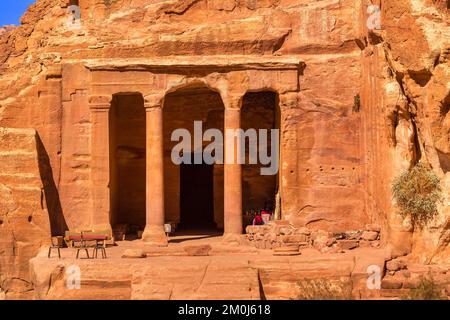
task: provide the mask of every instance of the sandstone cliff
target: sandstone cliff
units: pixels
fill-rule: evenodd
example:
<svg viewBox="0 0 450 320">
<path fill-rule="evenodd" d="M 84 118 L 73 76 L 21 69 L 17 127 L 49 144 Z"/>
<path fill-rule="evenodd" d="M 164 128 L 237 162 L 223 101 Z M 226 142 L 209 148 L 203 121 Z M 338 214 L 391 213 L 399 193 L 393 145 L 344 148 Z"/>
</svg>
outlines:
<svg viewBox="0 0 450 320">
<path fill-rule="evenodd" d="M 381 126 L 379 133 L 383 140 L 372 138 L 370 149 L 377 154 L 372 160 L 372 171 L 380 173 L 373 189 L 369 189 L 375 199 L 374 205 L 388 214 L 387 221 L 391 228 L 390 242 L 398 244 L 395 254 L 403 254 L 411 250 L 421 262 L 443 259 L 448 262 L 448 252 L 449 222 L 449 157 L 450 153 L 449 108 L 450 89 L 449 56 L 450 32 L 448 10 L 442 2 L 430 1 L 382 1 L 382 30 L 367 33 L 367 46 L 363 52 L 363 62 L 370 78 L 364 98 L 376 108 L 366 115 L 372 123 Z M 439 217 L 424 230 L 413 230 L 408 221 L 401 221 L 391 206 L 389 183 L 400 171 L 409 168 L 420 160 L 429 162 L 441 179 L 445 197 L 441 207 Z M 389 160 L 380 161 L 386 155 Z"/>
<path fill-rule="evenodd" d="M 23 15 L 20 27 L 0 29 L 0 127 L 35 128 L 42 145 L 37 144 L 26 152 L 42 152 L 46 169 L 38 174 L 38 163 L 31 163 L 25 168 L 33 168 L 33 175 L 42 177 L 33 187 L 48 190 L 46 206 L 36 194 L 25 199 L 34 202 L 34 210 L 41 216 L 39 224 L 13 220 L 0 225 L 0 287 L 7 291 L 12 280 L 28 282 L 25 263 L 50 236 L 50 228 L 55 234 L 66 228 L 79 226 L 85 220 L 89 184 L 84 180 L 90 171 L 90 153 L 79 146 L 82 139 L 89 140 L 91 125 L 84 117 L 83 109 L 68 109 L 66 104 L 75 99 L 86 100 L 88 89 L 85 84 L 87 77 L 83 62 L 103 59 L 166 58 L 176 61 L 186 56 L 296 57 L 304 61 L 306 67 L 300 79 L 299 104 L 286 120 L 288 125 L 297 128 L 282 147 L 293 149 L 296 159 L 295 177 L 296 187 L 288 192 L 293 196 L 284 214 L 295 225 L 338 231 L 361 228 L 365 223 L 380 223 L 383 227 L 383 243 L 391 248 L 394 256 L 412 253 L 421 262 L 448 262 L 450 235 L 450 23 L 448 1 L 436 0 L 265 0 L 261 1 L 241 0 L 118 0 L 112 1 L 90 0 L 39 0 Z M 446 198 L 440 207 L 439 216 L 425 230 L 415 230 L 397 215 L 390 191 L 390 182 L 402 170 L 410 167 L 420 159 L 428 161 L 441 179 Z M 12 198 L 9 182 L 0 177 L 2 210 L 9 212 L 21 202 Z M 381 30 L 367 30 L 367 7 L 373 3 L 381 7 Z M 66 10 L 73 3 L 81 7 L 81 28 L 72 28 L 67 24 L 71 17 Z M 12 252 L 13 235 L 27 245 L 27 251 Z M 2 145 L 0 152 L 14 152 L 10 145 Z M 44 214 L 51 216 L 52 225 L 44 223 Z M 70 78 L 69 85 L 62 85 L 62 77 Z M 357 95 L 362 103 L 355 108 Z M 15 266 L 19 266 L 20 274 L 15 274 Z"/>
</svg>

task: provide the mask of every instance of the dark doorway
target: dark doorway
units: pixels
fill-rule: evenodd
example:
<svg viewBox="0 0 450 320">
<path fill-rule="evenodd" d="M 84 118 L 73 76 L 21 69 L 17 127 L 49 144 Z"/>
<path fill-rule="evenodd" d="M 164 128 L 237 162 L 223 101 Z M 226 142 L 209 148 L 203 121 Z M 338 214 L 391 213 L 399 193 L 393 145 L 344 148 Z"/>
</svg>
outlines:
<svg viewBox="0 0 450 320">
<path fill-rule="evenodd" d="M 172 141 L 172 134 L 176 129 L 184 128 L 194 135 L 194 121 L 202 121 L 203 130 L 216 128 L 223 132 L 224 128 L 224 106 L 220 94 L 209 89 L 202 84 L 197 83 L 168 94 L 165 98 L 163 111 L 164 117 L 164 150 L 165 156 L 164 163 L 165 221 L 174 225 L 180 231 L 186 235 L 207 234 L 216 233 L 224 228 L 224 165 L 219 163 L 215 164 L 211 167 L 204 165 L 177 165 L 172 160 L 172 150 L 180 141 Z M 200 151 L 200 146 L 194 146 L 191 140 L 191 149 L 183 151 L 191 154 Z M 201 148 L 206 148 L 211 142 L 204 141 Z"/>
<path fill-rule="evenodd" d="M 242 167 L 243 208 L 243 212 L 258 212 L 263 209 L 269 210 L 273 210 L 276 202 L 276 196 L 279 186 L 279 175 L 262 175 L 260 171 L 261 167 L 267 167 L 260 164 L 253 165 L 248 163 L 249 157 L 249 143 L 246 139 L 246 153 L 247 161 Z M 277 93 L 266 91 L 262 92 L 252 92 L 248 93 L 244 96 L 241 114 L 242 116 L 242 123 L 241 125 L 243 130 L 254 129 L 262 129 L 271 130 L 280 128 L 280 113 Z M 270 140 L 267 141 L 269 151 L 272 145 Z M 245 221 L 247 225 L 252 223 L 252 218 Z"/>
<path fill-rule="evenodd" d="M 179 227 L 182 229 L 207 229 L 216 228 L 214 220 L 214 190 L 213 186 L 214 170 L 214 166 L 205 164 L 182 164 L 180 167 L 180 203 L 181 223 Z"/>
<path fill-rule="evenodd" d="M 111 203 L 111 224 L 114 229 L 120 229 L 128 235 L 137 235 L 138 231 L 144 230 L 146 222 L 146 118 L 144 104 L 144 100 L 141 94 L 118 94 L 113 96 L 112 106 L 110 112 L 110 181 Z"/>
</svg>

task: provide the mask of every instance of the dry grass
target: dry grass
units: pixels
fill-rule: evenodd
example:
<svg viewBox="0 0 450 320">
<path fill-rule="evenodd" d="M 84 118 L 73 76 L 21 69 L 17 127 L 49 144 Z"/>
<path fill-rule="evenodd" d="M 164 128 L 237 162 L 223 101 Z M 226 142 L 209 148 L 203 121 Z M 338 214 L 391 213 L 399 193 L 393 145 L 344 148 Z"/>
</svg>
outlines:
<svg viewBox="0 0 450 320">
<path fill-rule="evenodd" d="M 447 296 L 445 293 L 445 289 L 435 282 L 431 275 L 427 277 L 423 277 L 416 288 L 410 290 L 409 294 L 401 298 L 404 300 L 448 300 Z"/>
<path fill-rule="evenodd" d="M 352 286 L 350 281 L 335 281 L 324 279 L 302 279 L 298 284 L 300 289 L 300 293 L 297 298 L 299 300 L 352 300 Z"/>
</svg>

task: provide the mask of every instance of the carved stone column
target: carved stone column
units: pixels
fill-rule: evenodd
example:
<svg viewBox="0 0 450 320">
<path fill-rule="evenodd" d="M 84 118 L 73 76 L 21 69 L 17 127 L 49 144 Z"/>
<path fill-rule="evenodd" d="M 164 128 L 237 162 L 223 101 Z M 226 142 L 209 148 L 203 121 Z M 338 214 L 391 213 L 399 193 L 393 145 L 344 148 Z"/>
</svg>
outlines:
<svg viewBox="0 0 450 320">
<path fill-rule="evenodd" d="M 298 190 L 299 183 L 298 179 L 299 175 L 298 170 L 298 141 L 296 117 L 298 114 L 298 92 L 288 92 L 279 95 L 280 115 L 280 164 L 279 168 L 280 180 L 280 190 L 282 214 L 282 218 L 289 220 L 291 216 L 295 214 L 298 207 Z"/>
<path fill-rule="evenodd" d="M 163 246 L 167 246 L 168 242 L 164 230 L 165 217 L 164 198 L 164 178 L 163 129 L 163 97 L 159 96 L 146 97 L 145 107 L 146 109 L 146 227 L 143 236 L 143 241 L 154 245 Z"/>
<path fill-rule="evenodd" d="M 228 99 L 224 99 L 225 109 L 225 133 L 224 154 L 225 158 L 224 171 L 224 239 L 227 241 L 237 241 L 239 236 L 243 231 L 242 194 L 242 166 L 238 163 L 239 141 L 236 137 L 227 134 L 227 130 L 235 130 L 241 128 L 241 118 L 242 96 L 228 97 Z"/>
<path fill-rule="evenodd" d="M 92 96 L 88 98 L 91 115 L 91 123 L 92 127 L 91 138 L 91 172 L 92 194 L 92 206 L 91 227 L 98 230 L 105 229 L 111 229 L 110 220 L 110 191 L 109 187 L 110 179 L 110 165 L 109 158 L 110 154 L 109 145 L 109 112 L 112 98 L 108 96 Z"/>
</svg>

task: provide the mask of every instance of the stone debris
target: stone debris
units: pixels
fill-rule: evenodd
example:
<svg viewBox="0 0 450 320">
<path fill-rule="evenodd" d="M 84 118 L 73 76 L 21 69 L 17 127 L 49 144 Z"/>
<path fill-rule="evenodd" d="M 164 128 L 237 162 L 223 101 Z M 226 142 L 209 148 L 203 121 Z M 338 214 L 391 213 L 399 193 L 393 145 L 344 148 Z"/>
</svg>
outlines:
<svg viewBox="0 0 450 320">
<path fill-rule="evenodd" d="M 314 248 L 323 253 L 340 253 L 346 251 L 355 249 L 359 247 L 372 247 L 376 248 L 380 247 L 380 233 L 372 230 L 381 230 L 380 226 L 374 225 L 368 226 L 368 230 L 364 230 L 348 231 L 344 233 L 334 233 L 321 230 L 313 231 L 305 227 L 295 228 L 294 226 L 278 225 L 278 222 L 270 222 L 269 224 L 260 226 L 248 226 L 246 229 L 246 243 L 259 249 L 276 249 L 282 247 L 293 246 L 301 248 Z"/>
</svg>

